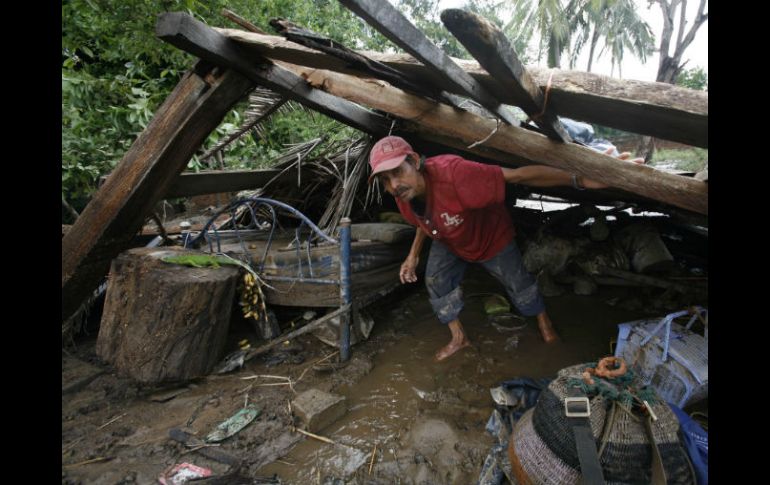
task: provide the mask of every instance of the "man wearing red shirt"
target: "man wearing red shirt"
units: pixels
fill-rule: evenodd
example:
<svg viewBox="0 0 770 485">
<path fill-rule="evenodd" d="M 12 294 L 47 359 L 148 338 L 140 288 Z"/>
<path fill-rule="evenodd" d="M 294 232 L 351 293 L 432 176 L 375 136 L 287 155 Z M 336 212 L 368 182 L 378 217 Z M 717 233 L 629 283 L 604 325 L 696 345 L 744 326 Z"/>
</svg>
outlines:
<svg viewBox="0 0 770 485">
<path fill-rule="evenodd" d="M 470 344 L 458 316 L 463 307 L 461 283 L 467 263 L 479 263 L 503 284 L 509 296 L 521 314 L 536 317 L 541 335 L 548 344 L 558 339 L 535 280 L 526 270 L 514 239 L 515 233 L 513 223 L 504 203 L 506 183 L 516 183 L 538 187 L 573 186 L 578 189 L 607 187 L 602 184 L 551 167 L 536 165 L 513 169 L 473 162 L 454 155 L 441 155 L 423 159 L 402 137 L 388 136 L 378 141 L 370 151 L 371 179 L 376 176 L 388 192 L 395 197 L 401 213 L 408 222 L 418 228 L 410 252 L 401 267 L 400 276 L 402 283 L 415 282 L 419 254 L 426 237 L 433 238 L 426 270 L 426 284 L 433 309 L 441 323 L 447 324 L 452 336 L 451 341 L 436 353 L 435 359 L 441 361 Z"/>
</svg>

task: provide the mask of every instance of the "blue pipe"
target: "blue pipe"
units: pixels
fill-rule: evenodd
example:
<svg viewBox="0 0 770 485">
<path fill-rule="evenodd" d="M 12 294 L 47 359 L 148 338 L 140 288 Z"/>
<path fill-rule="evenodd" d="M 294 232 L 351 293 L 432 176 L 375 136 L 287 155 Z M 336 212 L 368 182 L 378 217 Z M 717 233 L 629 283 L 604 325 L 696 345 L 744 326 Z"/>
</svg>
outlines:
<svg viewBox="0 0 770 485">
<path fill-rule="evenodd" d="M 350 304 L 351 300 L 351 291 L 350 287 L 351 277 L 350 253 L 351 227 L 351 220 L 346 217 L 340 220 L 340 301 L 341 307 Z M 350 329 L 351 311 L 349 310 L 340 314 L 339 338 L 340 358 L 340 362 L 348 361 L 350 356 Z"/>
</svg>

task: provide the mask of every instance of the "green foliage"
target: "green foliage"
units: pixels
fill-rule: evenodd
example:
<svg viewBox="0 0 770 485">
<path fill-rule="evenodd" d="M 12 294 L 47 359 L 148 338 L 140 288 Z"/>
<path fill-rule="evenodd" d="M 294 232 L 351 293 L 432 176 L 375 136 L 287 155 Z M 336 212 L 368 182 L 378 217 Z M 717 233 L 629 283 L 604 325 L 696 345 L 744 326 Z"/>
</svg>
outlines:
<svg viewBox="0 0 770 485">
<path fill-rule="evenodd" d="M 270 33 L 269 19 L 281 17 L 356 49 L 391 51 L 398 50 L 394 45 L 335 0 L 166 0 L 62 0 L 62 155 L 61 166 L 62 196 L 80 212 L 95 191 L 100 177 L 110 173 L 194 61 L 194 57 L 156 38 L 154 32 L 157 15 L 170 11 L 186 12 L 211 26 L 235 28 L 234 24 L 221 15 L 222 8 L 230 9 Z M 264 124 L 261 137 L 243 136 L 226 149 L 225 167 L 246 169 L 262 167 L 291 144 L 323 136 L 326 143 L 356 136 L 355 130 L 318 114 L 294 109 L 275 113 Z M 464 7 L 485 17 L 506 31 L 522 61 L 527 62 L 526 47 L 534 28 L 514 22 L 525 11 L 503 0 L 469 0 Z M 444 27 L 439 18 L 438 0 L 399 0 L 397 7 L 451 56 L 470 58 L 466 51 Z M 234 108 L 201 147 L 201 154 L 241 125 L 246 105 L 244 101 Z M 203 161 L 197 155 L 188 163 L 188 170 L 199 170 L 217 164 L 215 160 Z"/>
<path fill-rule="evenodd" d="M 660 149 L 655 151 L 651 164 L 654 165 L 667 165 L 677 170 L 697 172 L 704 169 L 708 162 L 708 149 L 692 147 L 684 149 Z"/>
<path fill-rule="evenodd" d="M 708 91 L 708 75 L 702 67 L 694 67 L 696 68 L 682 70 L 678 76 L 676 81 L 676 85 L 682 86 L 690 89 Z"/>
</svg>

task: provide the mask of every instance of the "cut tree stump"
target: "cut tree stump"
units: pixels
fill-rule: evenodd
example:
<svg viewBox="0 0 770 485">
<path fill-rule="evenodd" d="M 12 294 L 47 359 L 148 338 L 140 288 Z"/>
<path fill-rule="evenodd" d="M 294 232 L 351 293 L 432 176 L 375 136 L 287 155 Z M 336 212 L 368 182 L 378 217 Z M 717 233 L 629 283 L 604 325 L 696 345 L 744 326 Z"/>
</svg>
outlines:
<svg viewBox="0 0 770 485">
<path fill-rule="evenodd" d="M 98 356 L 115 367 L 118 373 L 144 383 L 183 381 L 208 374 L 223 356 L 237 284 L 239 268 L 227 265 L 197 268 L 162 262 L 161 257 L 182 254 L 200 254 L 199 252 L 170 247 L 166 248 L 141 248 L 131 249 L 121 254 L 112 262 L 103 314 L 96 347 Z"/>
</svg>

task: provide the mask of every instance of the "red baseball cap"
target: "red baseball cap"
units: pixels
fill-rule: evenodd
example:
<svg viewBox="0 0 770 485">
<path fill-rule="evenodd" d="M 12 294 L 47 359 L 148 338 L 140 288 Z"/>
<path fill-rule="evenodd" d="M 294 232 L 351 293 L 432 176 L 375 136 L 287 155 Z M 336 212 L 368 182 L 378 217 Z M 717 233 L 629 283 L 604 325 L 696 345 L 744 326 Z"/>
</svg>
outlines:
<svg viewBox="0 0 770 485">
<path fill-rule="evenodd" d="M 371 149 L 369 162 L 371 167 L 372 172 L 368 180 L 370 184 L 376 174 L 396 168 L 404 161 L 409 154 L 416 154 L 409 143 L 402 138 L 397 136 L 388 136 L 379 140 Z"/>
</svg>

